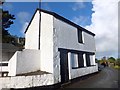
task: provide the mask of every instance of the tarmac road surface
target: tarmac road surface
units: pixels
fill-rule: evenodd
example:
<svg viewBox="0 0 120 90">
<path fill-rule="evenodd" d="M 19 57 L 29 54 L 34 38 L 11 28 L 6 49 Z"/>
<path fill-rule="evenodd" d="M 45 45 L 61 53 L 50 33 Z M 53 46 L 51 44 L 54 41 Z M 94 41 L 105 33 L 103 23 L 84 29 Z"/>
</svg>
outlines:
<svg viewBox="0 0 120 90">
<path fill-rule="evenodd" d="M 82 80 L 69 84 L 62 87 L 63 89 L 66 88 L 119 88 L 120 90 L 120 82 L 118 85 L 118 70 L 108 67 L 105 67 L 103 70 L 96 74 L 89 77 L 89 78 Z"/>
</svg>

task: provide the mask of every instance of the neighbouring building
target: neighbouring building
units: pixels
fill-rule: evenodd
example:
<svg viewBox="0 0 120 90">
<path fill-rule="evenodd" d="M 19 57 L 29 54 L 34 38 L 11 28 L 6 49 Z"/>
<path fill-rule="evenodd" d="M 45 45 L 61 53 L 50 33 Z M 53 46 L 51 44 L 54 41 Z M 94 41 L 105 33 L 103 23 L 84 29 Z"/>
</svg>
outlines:
<svg viewBox="0 0 120 90">
<path fill-rule="evenodd" d="M 16 51 L 21 50 L 19 47 L 12 45 L 14 44 L 6 43 L 0 43 L 0 46 L 2 46 L 0 49 L 0 76 L 7 76 L 8 72 L 8 63 L 10 59 L 14 54 Z"/>
<path fill-rule="evenodd" d="M 94 38 L 95 34 L 85 29 L 65 18 L 53 12 L 48 11 L 40 9 L 37 9 L 34 14 L 25 32 L 25 49 L 22 51 L 17 51 L 12 57 L 9 61 L 8 66 L 8 75 L 11 76 L 17 76 L 15 77 L 29 73 L 39 71 L 47 72 L 47 73 L 51 74 L 52 78 L 52 84 L 61 83 L 65 83 L 72 79 L 89 74 L 94 73 L 98 71 L 98 66 L 96 62 L 95 64 L 95 50 L 96 52 L 95 44 L 95 40 Z"/>
</svg>

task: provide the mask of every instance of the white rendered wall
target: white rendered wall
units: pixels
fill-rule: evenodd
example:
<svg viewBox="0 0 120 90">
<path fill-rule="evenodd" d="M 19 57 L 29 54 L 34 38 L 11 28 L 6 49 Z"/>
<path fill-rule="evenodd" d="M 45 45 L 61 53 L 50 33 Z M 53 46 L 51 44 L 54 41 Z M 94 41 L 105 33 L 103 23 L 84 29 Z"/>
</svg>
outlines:
<svg viewBox="0 0 120 90">
<path fill-rule="evenodd" d="M 8 66 L 0 66 L 0 72 L 8 72 Z M 1 62 L 0 63 L 8 63 L 8 61 L 3 61 Z"/>
<path fill-rule="evenodd" d="M 0 78 L 0 90 L 7 90 L 8 89 L 9 90 L 11 88 L 18 89 L 22 88 L 21 89 L 29 88 L 33 88 L 32 90 L 34 90 L 34 88 L 35 87 L 40 86 L 53 85 L 54 84 L 53 75 L 51 74 L 41 74 L 43 75 L 38 75 L 24 76 L 9 77 L 4 77 Z"/>
<path fill-rule="evenodd" d="M 95 40 L 94 36 L 91 35 L 85 32 L 83 32 L 84 40 L 84 49 L 88 51 L 89 52 L 93 52 L 91 51 L 95 52 L 96 51 Z"/>
<path fill-rule="evenodd" d="M 54 78 L 54 83 L 58 83 L 61 82 L 60 69 L 60 52 L 58 50 L 58 42 L 57 44 L 58 39 L 57 41 L 58 37 L 57 39 L 58 34 L 55 28 L 53 30 L 53 68 L 54 74 L 53 72 Z"/>
<path fill-rule="evenodd" d="M 70 71 L 71 77 L 71 79 L 82 76 L 89 74 L 94 73 L 98 71 L 98 68 L 97 63 L 95 66 L 87 67 L 83 68 L 85 67 L 76 69 L 70 69 L 71 73 Z"/>
<path fill-rule="evenodd" d="M 8 66 L 8 72 L 9 70 L 8 76 L 15 76 L 16 74 L 17 62 L 17 56 L 19 51 L 16 51 L 15 53 L 9 61 Z"/>
<path fill-rule="evenodd" d="M 41 60 L 40 58 L 41 62 L 40 67 L 42 71 L 46 71 L 52 73 L 53 73 L 53 16 L 42 12 L 41 15 L 41 25 L 40 40 L 40 46 L 41 56 Z"/>
<path fill-rule="evenodd" d="M 79 51 L 94 52 L 95 52 L 96 48 L 95 50 L 95 43 L 94 36 L 90 35 L 87 33 L 83 31 L 82 33 L 83 37 L 83 43 L 85 44 L 78 43 L 78 41 L 77 28 L 74 27 L 62 21 L 55 18 L 54 19 L 54 30 L 55 28 L 54 34 L 55 32 L 54 37 L 55 37 L 54 40 L 54 58 L 55 56 L 54 61 L 54 77 L 56 78 L 54 78 L 57 83 L 58 80 L 58 82 L 62 81 L 60 79 L 60 52 L 57 52 L 58 48 L 70 49 Z M 96 63 L 95 62 L 95 55 L 91 57 L 92 64 L 93 64 L 96 66 L 86 67 L 86 59 L 85 54 L 83 54 L 84 62 L 84 66 L 83 68 L 73 69 L 72 70 L 71 58 L 71 54 L 69 51 L 68 55 L 68 59 L 69 73 L 69 79 L 71 79 L 82 76 L 92 73 L 96 72 L 98 71 L 98 67 Z"/>
<path fill-rule="evenodd" d="M 39 16 L 39 11 L 37 11 L 28 29 L 25 35 L 25 49 L 34 49 L 38 50 L 38 49 L 39 41 L 38 43 L 39 37 L 39 20 L 40 14 Z"/>
<path fill-rule="evenodd" d="M 57 31 L 59 33 L 58 36 L 58 48 L 61 48 L 70 49 L 82 51 L 95 52 L 95 41 L 93 36 L 88 34 L 89 33 L 87 33 L 83 31 L 83 38 L 84 44 L 79 43 L 78 41 L 77 28 L 74 27 L 58 19 L 54 19 L 54 23 L 55 25 L 54 26 L 56 27 L 54 27 Z"/>
<path fill-rule="evenodd" d="M 26 73 L 35 71 L 40 70 L 40 50 L 26 50 L 26 49 L 23 51 L 17 51 L 9 61 L 8 68 L 9 66 L 9 71 L 8 76 L 16 76 L 18 74 Z"/>
</svg>

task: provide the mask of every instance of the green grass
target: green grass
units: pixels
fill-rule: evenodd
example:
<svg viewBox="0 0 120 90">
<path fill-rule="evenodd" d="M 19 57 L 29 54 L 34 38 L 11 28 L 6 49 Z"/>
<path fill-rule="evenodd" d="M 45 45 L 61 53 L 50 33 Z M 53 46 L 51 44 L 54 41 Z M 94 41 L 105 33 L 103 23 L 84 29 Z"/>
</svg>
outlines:
<svg viewBox="0 0 120 90">
<path fill-rule="evenodd" d="M 116 65 L 113 67 L 116 69 L 120 69 L 120 66 Z"/>
</svg>

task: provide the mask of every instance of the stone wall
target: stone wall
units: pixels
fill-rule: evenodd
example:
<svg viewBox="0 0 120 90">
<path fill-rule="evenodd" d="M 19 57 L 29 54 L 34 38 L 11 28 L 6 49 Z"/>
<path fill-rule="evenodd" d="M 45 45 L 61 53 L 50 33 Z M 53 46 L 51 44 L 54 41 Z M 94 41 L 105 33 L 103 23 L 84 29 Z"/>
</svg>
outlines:
<svg viewBox="0 0 120 90">
<path fill-rule="evenodd" d="M 9 77 L 4 77 L 0 78 L 0 90 L 3 88 L 26 88 L 39 86 L 50 85 L 54 84 L 53 75 L 51 74 L 44 74 L 42 75 L 37 75 L 27 76 L 23 76 Z"/>
</svg>

